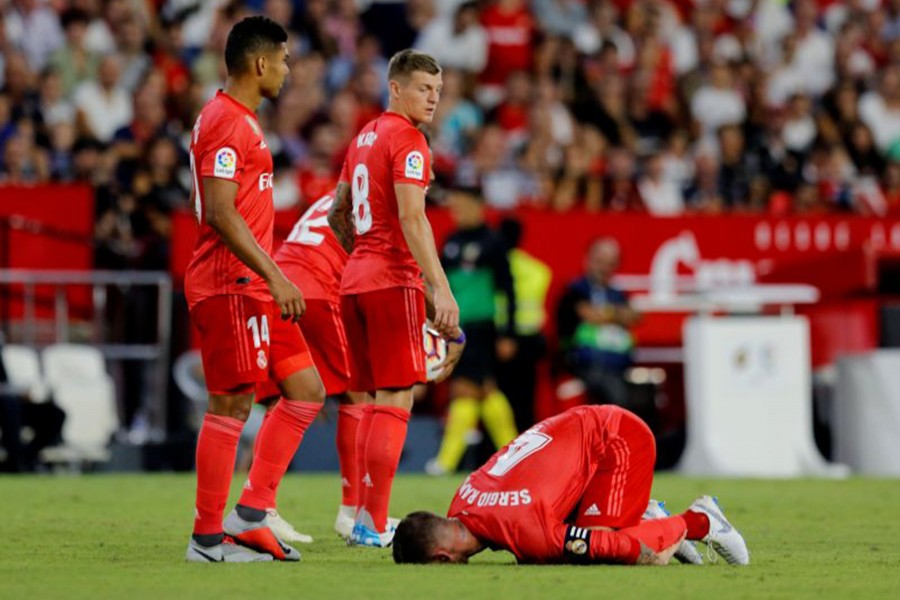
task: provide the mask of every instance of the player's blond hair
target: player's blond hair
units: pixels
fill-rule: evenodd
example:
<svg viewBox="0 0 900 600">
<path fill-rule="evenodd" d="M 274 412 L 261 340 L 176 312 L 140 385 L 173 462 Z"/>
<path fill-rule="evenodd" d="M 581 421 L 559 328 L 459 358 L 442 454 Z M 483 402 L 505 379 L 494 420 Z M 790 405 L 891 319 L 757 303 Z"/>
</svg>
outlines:
<svg viewBox="0 0 900 600">
<path fill-rule="evenodd" d="M 388 67 L 388 80 L 407 80 L 414 72 L 421 71 L 431 75 L 436 75 L 441 73 L 441 68 L 435 58 L 426 53 L 411 49 L 406 49 L 395 54 L 390 60 Z"/>
</svg>

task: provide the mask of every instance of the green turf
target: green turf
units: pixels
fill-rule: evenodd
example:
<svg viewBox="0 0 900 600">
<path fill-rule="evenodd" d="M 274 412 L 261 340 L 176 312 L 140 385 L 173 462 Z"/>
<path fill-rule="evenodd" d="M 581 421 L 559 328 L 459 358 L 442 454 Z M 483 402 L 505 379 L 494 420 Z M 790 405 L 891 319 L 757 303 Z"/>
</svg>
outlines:
<svg viewBox="0 0 900 600">
<path fill-rule="evenodd" d="M 900 482 L 887 480 L 811 481 L 700 480 L 660 475 L 653 496 L 667 500 L 669 508 L 682 509 L 698 494 L 709 491 L 719 494 L 729 518 L 746 534 L 754 563 L 748 568 L 731 568 L 722 563 L 700 567 L 519 567 L 508 553 L 482 553 L 467 566 L 395 566 L 386 551 L 345 547 L 331 531 L 338 495 L 336 476 L 289 476 L 281 491 L 281 512 L 317 542 L 301 548 L 305 558 L 300 564 L 195 565 L 182 562 L 192 517 L 193 477 L 184 475 L 0 477 L 0 534 L 0 597 L 32 600 L 40 598 L 191 598 L 353 598 L 395 598 L 520 600 L 530 598 L 646 598 L 656 600 L 680 598 L 899 599 L 900 590 Z M 398 515 L 416 509 L 444 510 L 459 479 L 432 479 L 421 476 L 402 476 L 395 483 L 393 513 Z"/>
</svg>

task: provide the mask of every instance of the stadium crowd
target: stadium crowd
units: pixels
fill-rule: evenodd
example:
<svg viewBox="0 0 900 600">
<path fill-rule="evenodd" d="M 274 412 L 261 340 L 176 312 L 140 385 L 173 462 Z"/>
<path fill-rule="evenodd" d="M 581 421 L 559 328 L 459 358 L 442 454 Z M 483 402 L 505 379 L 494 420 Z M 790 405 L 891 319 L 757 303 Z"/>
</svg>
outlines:
<svg viewBox="0 0 900 600">
<path fill-rule="evenodd" d="M 186 156 L 191 122 L 224 79 L 223 48 L 229 27 L 248 14 L 263 13 L 290 28 L 291 77 L 277 104 L 263 107 L 261 118 L 276 164 L 275 200 L 278 207 L 302 207 L 334 188 L 349 139 L 386 104 L 386 57 L 409 45 L 434 54 L 445 69 L 443 97 L 431 132 L 438 182 L 481 186 L 490 205 L 501 210 L 529 203 L 555 210 L 642 211 L 660 215 L 727 212 L 816 213 L 840 211 L 874 215 L 900 214 L 900 0 L 536 0 L 376 2 L 361 0 L 0 0 L 0 179 L 1 183 L 86 182 L 97 188 L 98 267 L 165 268 L 170 212 L 189 208 L 190 175 Z"/>
</svg>

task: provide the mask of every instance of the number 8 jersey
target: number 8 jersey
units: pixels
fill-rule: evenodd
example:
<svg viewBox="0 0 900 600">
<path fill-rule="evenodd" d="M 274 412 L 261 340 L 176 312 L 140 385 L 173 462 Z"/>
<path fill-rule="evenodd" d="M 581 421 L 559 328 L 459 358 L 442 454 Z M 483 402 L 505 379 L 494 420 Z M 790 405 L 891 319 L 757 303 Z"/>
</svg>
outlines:
<svg viewBox="0 0 900 600">
<path fill-rule="evenodd" d="M 402 183 L 412 184 L 427 188 L 430 175 L 430 156 L 424 135 L 405 117 L 393 112 L 385 112 L 376 119 L 368 123 L 351 142 L 339 181 L 349 185 L 353 204 L 353 218 L 356 234 L 354 247 L 344 271 L 341 284 L 341 294 L 348 295 L 398 287 L 423 289 L 421 271 L 410 251 L 400 225 L 398 206 L 394 185 Z"/>
</svg>

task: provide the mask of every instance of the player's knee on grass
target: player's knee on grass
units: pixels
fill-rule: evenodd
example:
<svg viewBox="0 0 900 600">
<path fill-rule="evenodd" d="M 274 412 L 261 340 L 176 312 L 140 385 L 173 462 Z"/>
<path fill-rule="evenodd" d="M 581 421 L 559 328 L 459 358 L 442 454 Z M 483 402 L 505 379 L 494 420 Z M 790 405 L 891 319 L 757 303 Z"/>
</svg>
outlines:
<svg viewBox="0 0 900 600">
<path fill-rule="evenodd" d="M 434 551 L 436 546 L 438 530 L 444 519 L 433 513 L 424 510 L 408 514 L 398 525 L 395 532 L 392 545 L 393 558 L 396 563 L 425 564 L 435 561 Z"/>
</svg>

